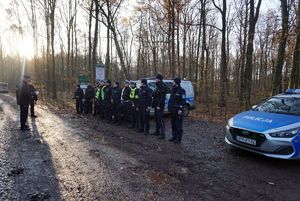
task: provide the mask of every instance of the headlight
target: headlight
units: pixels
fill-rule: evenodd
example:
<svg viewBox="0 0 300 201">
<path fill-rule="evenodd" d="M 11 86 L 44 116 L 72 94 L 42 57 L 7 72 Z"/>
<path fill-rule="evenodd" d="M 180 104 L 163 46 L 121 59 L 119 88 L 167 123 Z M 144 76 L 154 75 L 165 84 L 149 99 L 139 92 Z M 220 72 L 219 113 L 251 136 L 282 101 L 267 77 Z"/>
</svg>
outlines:
<svg viewBox="0 0 300 201">
<path fill-rule="evenodd" d="M 233 126 L 233 118 L 230 118 L 228 121 L 228 126 L 231 127 Z"/>
<path fill-rule="evenodd" d="M 300 128 L 295 128 L 297 129 L 294 129 L 282 131 L 271 133 L 270 132 L 270 136 L 275 137 L 284 138 L 288 138 L 293 137 L 298 133 Z"/>
</svg>

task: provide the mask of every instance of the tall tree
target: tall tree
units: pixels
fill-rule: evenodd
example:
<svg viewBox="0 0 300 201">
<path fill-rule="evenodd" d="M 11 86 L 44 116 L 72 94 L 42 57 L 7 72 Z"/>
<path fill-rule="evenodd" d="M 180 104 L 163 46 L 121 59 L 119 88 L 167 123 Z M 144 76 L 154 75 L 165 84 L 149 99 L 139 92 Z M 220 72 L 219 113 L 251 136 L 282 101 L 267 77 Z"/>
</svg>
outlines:
<svg viewBox="0 0 300 201">
<path fill-rule="evenodd" d="M 289 86 L 291 88 L 299 88 L 300 86 L 300 0 L 298 0 L 298 7 L 296 17 L 296 38 L 296 43 L 293 55 L 293 64 Z"/>
<path fill-rule="evenodd" d="M 225 97 L 226 92 L 225 91 L 226 87 L 227 75 L 227 69 L 226 44 L 226 30 L 227 32 L 226 24 L 227 16 L 226 18 L 227 11 L 227 7 L 226 0 L 223 0 L 222 7 L 222 9 L 220 6 L 216 5 L 215 0 L 212 1 L 214 5 L 221 14 L 222 18 L 222 27 L 221 31 L 222 35 L 221 50 L 221 55 L 220 74 L 220 95 L 219 104 L 221 107 L 226 106 Z"/>
<path fill-rule="evenodd" d="M 286 45 L 288 34 L 289 25 L 288 24 L 289 17 L 288 4 L 287 0 L 281 0 L 281 12 L 282 30 L 281 32 L 279 44 L 277 58 L 274 75 L 272 91 L 273 95 L 280 93 L 282 90 L 282 74 L 283 66 L 285 58 L 285 53 Z"/>
<path fill-rule="evenodd" d="M 246 61 L 245 72 L 245 86 L 244 103 L 245 101 L 244 108 L 246 109 L 250 108 L 251 104 L 251 98 L 252 84 L 252 80 L 253 60 L 252 62 L 253 54 L 253 43 L 255 32 L 255 27 L 259 16 L 259 12 L 262 0 L 258 0 L 257 6 L 255 10 L 255 0 L 250 0 L 249 5 L 250 5 L 249 20 L 248 40 L 247 43 Z"/>
</svg>

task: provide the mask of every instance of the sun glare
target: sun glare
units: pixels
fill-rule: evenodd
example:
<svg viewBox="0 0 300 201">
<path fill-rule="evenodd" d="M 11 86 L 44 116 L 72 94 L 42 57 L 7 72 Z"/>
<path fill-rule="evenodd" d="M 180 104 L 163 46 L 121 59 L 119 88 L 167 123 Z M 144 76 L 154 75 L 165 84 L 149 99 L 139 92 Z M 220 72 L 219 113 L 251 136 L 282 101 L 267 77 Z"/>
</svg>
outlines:
<svg viewBox="0 0 300 201">
<path fill-rule="evenodd" d="M 33 44 L 32 43 L 30 40 L 24 40 L 19 43 L 18 49 L 20 56 L 26 59 L 32 59 L 34 56 Z"/>
</svg>

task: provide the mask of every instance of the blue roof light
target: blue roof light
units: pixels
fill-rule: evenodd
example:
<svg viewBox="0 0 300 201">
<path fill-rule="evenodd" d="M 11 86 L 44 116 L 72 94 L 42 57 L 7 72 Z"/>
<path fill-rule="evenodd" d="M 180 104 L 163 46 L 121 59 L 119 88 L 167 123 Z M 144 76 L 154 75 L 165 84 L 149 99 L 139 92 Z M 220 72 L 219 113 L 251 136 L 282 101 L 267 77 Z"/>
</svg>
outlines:
<svg viewBox="0 0 300 201">
<path fill-rule="evenodd" d="M 300 89 L 287 89 L 285 92 L 285 94 L 300 94 Z"/>
</svg>

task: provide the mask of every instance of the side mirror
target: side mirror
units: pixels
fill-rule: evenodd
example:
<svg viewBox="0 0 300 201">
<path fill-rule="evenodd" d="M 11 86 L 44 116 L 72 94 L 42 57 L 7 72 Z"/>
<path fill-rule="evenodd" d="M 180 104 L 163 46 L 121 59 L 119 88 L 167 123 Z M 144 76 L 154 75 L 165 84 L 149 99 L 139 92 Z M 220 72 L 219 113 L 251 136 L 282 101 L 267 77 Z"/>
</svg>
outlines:
<svg viewBox="0 0 300 201">
<path fill-rule="evenodd" d="M 254 109 L 258 106 L 256 105 L 254 105 L 253 104 L 252 109 Z"/>
</svg>

